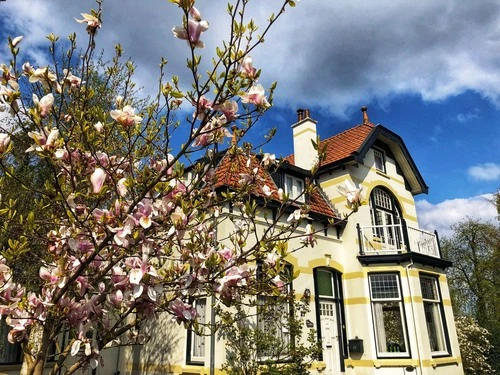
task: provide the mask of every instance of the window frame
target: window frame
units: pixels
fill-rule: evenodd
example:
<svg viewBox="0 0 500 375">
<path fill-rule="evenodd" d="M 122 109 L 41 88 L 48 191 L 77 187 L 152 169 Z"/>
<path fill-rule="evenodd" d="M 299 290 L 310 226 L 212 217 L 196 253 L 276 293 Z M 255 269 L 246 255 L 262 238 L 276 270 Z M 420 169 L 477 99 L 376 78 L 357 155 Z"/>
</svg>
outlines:
<svg viewBox="0 0 500 375">
<path fill-rule="evenodd" d="M 446 357 L 451 355 L 451 348 L 443 302 L 439 281 L 439 276 L 425 273 L 419 273 L 419 282 L 422 299 L 423 312 L 425 320 L 428 339 L 432 357 L 434 358 L 439 357 Z M 436 337 L 434 338 L 436 342 L 441 341 L 444 346 L 444 350 L 433 350 L 431 333 L 429 327 L 430 322 L 431 323 L 435 325 L 439 324 L 441 338 Z M 423 279 L 431 280 L 434 288 L 433 289 L 434 298 L 426 297 L 422 283 Z M 428 312 L 425 308 L 430 306 L 432 308 L 433 320 L 432 322 L 428 321 Z M 440 333 L 434 328 L 434 335 Z M 439 316 L 436 316 L 436 311 Z"/>
<path fill-rule="evenodd" d="M 375 350 L 378 358 L 411 358 L 411 353 L 410 342 L 408 332 L 408 326 L 407 322 L 400 276 L 399 272 L 379 272 L 375 273 L 369 273 L 368 278 L 370 300 L 370 304 L 372 312 L 372 321 L 373 325 Z M 383 315 L 384 313 L 384 304 L 395 302 L 399 311 L 399 315 L 401 324 L 401 332 L 405 351 L 391 351 L 389 348 L 390 343 L 385 337 L 385 346 L 386 350 L 382 351 L 379 347 L 382 339 L 379 335 L 378 322 L 384 322 L 384 337 L 387 333 L 385 325 L 384 315 L 381 316 L 377 315 L 381 312 Z M 379 297 L 374 297 L 374 287 L 372 282 L 375 277 L 381 277 L 379 276 L 393 277 L 397 287 L 397 297 L 389 297 L 385 298 Z M 401 346 L 396 342 L 391 347 L 396 350 L 397 346 Z M 381 309 L 375 306 L 381 306 Z"/>
<path fill-rule="evenodd" d="M 384 151 L 380 149 L 376 148 L 373 148 L 374 162 L 375 169 L 379 172 L 386 174 L 387 173 L 386 166 L 386 155 Z M 380 166 L 378 165 L 378 161 L 380 161 Z"/>
<path fill-rule="evenodd" d="M 289 349 L 284 353 L 278 353 L 277 357 L 274 352 L 269 355 L 265 353 L 259 353 L 259 349 L 257 347 L 257 358 L 259 362 L 272 361 L 279 363 L 288 361 L 288 359 L 290 350 L 294 344 L 294 339 L 287 325 L 289 325 L 294 313 L 293 308 L 293 303 L 287 298 L 293 290 L 291 278 L 293 274 L 293 266 L 287 263 L 283 268 L 284 273 L 281 278 L 284 282 L 283 288 L 286 288 L 286 293 L 287 297 L 278 305 L 272 306 L 273 311 L 270 313 L 274 314 L 278 311 L 282 311 L 279 330 L 279 338 L 277 334 L 275 337 L 279 339 L 287 338 L 284 340 Z M 263 332 L 270 331 L 265 325 L 270 323 L 270 321 L 262 321 L 262 312 L 259 311 L 260 306 L 264 303 L 270 300 L 278 300 L 279 297 L 268 295 L 257 295 L 256 318 L 256 328 Z M 262 264 L 259 264 L 257 268 L 257 277 L 262 280 L 263 275 L 262 270 Z"/>
<path fill-rule="evenodd" d="M 205 354 L 203 352 L 203 356 L 194 355 L 195 345 L 195 340 L 199 339 L 203 341 L 203 346 L 206 347 L 207 343 L 207 335 L 199 335 L 194 332 L 191 328 L 188 328 L 187 333 L 187 337 L 186 341 L 187 345 L 186 356 L 187 356 L 186 360 L 187 364 L 198 365 L 204 365 L 206 360 Z M 201 297 L 196 299 L 192 301 L 193 306 L 196 310 L 199 322 L 206 325 L 207 319 L 207 315 L 208 297 Z M 204 304 L 204 313 L 200 315 L 199 306 L 199 305 Z M 199 319 L 201 316 L 203 319 Z M 203 301 L 203 303 L 200 302 Z"/>
<path fill-rule="evenodd" d="M 305 202 L 305 191 L 304 193 L 305 185 L 304 180 L 300 178 L 288 174 L 284 174 L 283 183 L 284 192 L 288 195 L 289 200 L 295 200 L 299 202 Z M 289 183 L 290 180 L 290 185 Z"/>
</svg>

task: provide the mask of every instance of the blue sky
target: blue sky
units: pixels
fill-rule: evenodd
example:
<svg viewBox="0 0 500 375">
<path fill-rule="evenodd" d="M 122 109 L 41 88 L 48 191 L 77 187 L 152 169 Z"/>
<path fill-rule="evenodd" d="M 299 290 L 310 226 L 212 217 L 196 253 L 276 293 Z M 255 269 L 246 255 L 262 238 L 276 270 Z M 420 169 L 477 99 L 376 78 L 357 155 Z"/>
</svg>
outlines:
<svg viewBox="0 0 500 375">
<path fill-rule="evenodd" d="M 467 216 L 493 220 L 495 212 L 486 195 L 500 188 L 500 3 L 496 1 L 467 2 L 460 0 L 423 0 L 417 3 L 406 0 L 338 0 L 334 1 L 302 0 L 295 9 L 287 10 L 262 47 L 252 54 L 256 66 L 263 69 L 261 83 L 267 86 L 273 81 L 278 81 L 275 104 L 255 130 L 254 136 L 262 135 L 267 127 L 278 126 L 278 137 L 268 149 L 284 156 L 292 152 L 291 124 L 296 120 L 296 108 L 309 108 L 323 139 L 361 122 L 360 106 L 367 105 L 371 122 L 382 124 L 402 137 L 429 187 L 429 195 L 416 197 L 421 226 L 449 233 L 449 225 Z M 155 86 L 158 61 L 162 55 L 169 59 L 168 74 L 177 74 L 188 83 L 185 67 L 186 44 L 172 37 L 171 28 L 181 23 L 181 13 L 166 0 L 151 0 L 147 2 L 106 0 L 104 4 L 104 22 L 98 36 L 98 47 L 112 53 L 114 43 L 121 41 L 125 51 L 137 64 L 137 79 L 147 93 Z M 44 65 L 46 36 L 52 31 L 63 38 L 71 32 L 80 30 L 79 37 L 85 41 L 84 28 L 73 20 L 96 5 L 90 0 L 75 2 L 59 0 L 7 0 L 0 3 L 0 41 L 8 36 L 24 35 L 22 46 L 26 52 L 21 58 L 35 65 Z M 197 0 L 197 7 L 210 23 L 210 29 L 202 36 L 207 48 L 200 52 L 207 62 L 228 31 L 228 19 L 224 12 L 226 2 L 222 0 Z M 255 0 L 250 2 L 252 15 L 262 24 L 279 1 Z M 0 59 L 6 62 L 6 42 L 0 42 Z"/>
</svg>

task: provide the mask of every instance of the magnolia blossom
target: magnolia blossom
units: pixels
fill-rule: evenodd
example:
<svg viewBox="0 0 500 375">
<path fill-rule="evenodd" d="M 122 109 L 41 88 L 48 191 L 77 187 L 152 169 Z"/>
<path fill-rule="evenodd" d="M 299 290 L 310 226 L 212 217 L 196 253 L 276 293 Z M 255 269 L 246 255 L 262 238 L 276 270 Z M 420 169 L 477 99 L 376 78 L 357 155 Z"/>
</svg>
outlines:
<svg viewBox="0 0 500 375">
<path fill-rule="evenodd" d="M 57 82 L 57 78 L 56 74 L 49 70 L 48 67 L 42 68 L 38 68 L 35 70 L 29 66 L 26 66 L 26 70 L 28 71 L 29 78 L 29 82 L 32 83 L 40 82 L 45 89 L 49 90 L 51 85 L 51 84 L 55 84 L 59 92 L 59 87 Z M 24 69 L 24 64 L 23 67 Z"/>
<path fill-rule="evenodd" d="M 303 241 L 301 241 L 304 245 L 314 247 L 314 246 L 317 242 L 317 241 L 314 236 L 314 233 L 313 228 L 311 224 L 307 224 L 305 230 L 305 235 L 300 239 Z"/>
<path fill-rule="evenodd" d="M 16 47 L 21 41 L 23 38 L 23 36 L 19 36 L 15 37 L 12 41 L 12 47 Z"/>
<path fill-rule="evenodd" d="M 177 298 L 169 303 L 169 308 L 174 314 L 177 318 L 178 323 L 184 322 L 188 322 L 192 321 L 196 318 L 197 314 L 196 309 L 189 304 L 184 303 L 183 301 Z"/>
<path fill-rule="evenodd" d="M 268 197 L 272 195 L 273 191 L 269 186 L 265 185 L 263 185 L 262 190 L 264 194 L 264 195 Z"/>
<path fill-rule="evenodd" d="M 339 186 L 338 189 L 339 193 L 346 197 L 347 201 L 348 207 L 355 211 L 356 211 L 361 204 L 363 198 L 361 193 L 364 187 L 357 187 L 354 183 L 347 179 L 346 179 L 343 186 Z"/>
<path fill-rule="evenodd" d="M 106 177 L 106 174 L 102 168 L 96 168 L 90 177 L 90 179 L 93 189 L 93 193 L 98 194 L 101 190 Z"/>
<path fill-rule="evenodd" d="M 10 85 L 10 87 L 16 91 L 20 90 L 19 89 L 19 84 L 17 83 L 17 79 L 15 74 L 11 71 L 11 67 L 1 63 L 0 67 L 2 72 L 2 76 L 0 82 L 1 84 L 6 85 L 6 84 Z"/>
<path fill-rule="evenodd" d="M 138 124 L 142 121 L 142 117 L 135 114 L 135 109 L 127 104 L 122 110 L 117 109 L 110 111 L 110 114 L 113 119 L 122 125 L 129 127 Z"/>
<path fill-rule="evenodd" d="M 238 104 L 237 102 L 232 100 L 228 100 L 221 104 L 216 107 L 216 108 L 224 114 L 227 123 L 233 122 L 232 121 L 237 117 L 236 113 L 238 112 Z"/>
<path fill-rule="evenodd" d="M 256 70 L 253 66 L 252 59 L 250 56 L 246 56 L 243 60 L 241 64 L 241 68 L 243 73 L 249 78 L 254 78 L 256 74 Z"/>
<path fill-rule="evenodd" d="M 79 23 L 87 23 L 87 25 L 86 29 L 88 33 L 92 33 L 96 31 L 97 29 L 101 27 L 101 21 L 96 17 L 90 14 L 85 13 L 81 13 L 81 16 L 84 18 L 80 20 L 75 18 L 75 20 Z"/>
<path fill-rule="evenodd" d="M 275 154 L 265 153 L 264 154 L 261 163 L 266 167 L 277 164 L 276 163 L 276 158 Z"/>
<path fill-rule="evenodd" d="M 104 130 L 104 126 L 103 125 L 100 121 L 95 124 L 94 123 L 94 127 L 100 134 Z"/>
<path fill-rule="evenodd" d="M 40 101 L 36 94 L 33 94 L 33 101 L 35 106 L 39 112 L 39 113 L 42 118 L 46 117 L 49 113 L 53 105 L 54 101 L 54 97 L 52 93 L 49 93 L 41 98 Z"/>
<path fill-rule="evenodd" d="M 250 103 L 255 105 L 258 107 L 267 108 L 271 107 L 265 96 L 265 91 L 264 87 L 260 84 L 251 87 L 247 93 L 241 95 L 242 101 L 244 103 Z"/>
<path fill-rule="evenodd" d="M 79 88 L 82 83 L 82 82 L 81 78 L 78 77 L 73 75 L 69 70 L 65 69 L 63 69 L 64 78 L 63 83 L 65 83 L 69 84 L 72 89 Z"/>
<path fill-rule="evenodd" d="M 302 217 L 301 211 L 302 210 L 298 209 L 291 213 L 287 219 L 287 222 L 291 222 L 293 223 L 299 221 Z"/>
<path fill-rule="evenodd" d="M 0 133 L 0 154 L 1 154 L 7 151 L 7 149 L 10 143 L 10 137 L 9 135 L 4 133 Z"/>
<path fill-rule="evenodd" d="M 46 127 L 40 132 L 36 131 L 32 132 L 28 132 L 28 136 L 35 140 L 35 144 L 26 150 L 26 152 L 30 152 L 35 151 L 40 152 L 54 148 L 56 142 L 59 136 L 59 129 L 50 129 Z"/>
<path fill-rule="evenodd" d="M 204 20 L 202 21 L 198 21 L 194 19 L 189 19 L 187 22 L 187 27 L 181 27 L 177 26 L 172 29 L 174 36 L 179 39 L 186 40 L 192 47 L 197 48 L 204 48 L 204 43 L 200 39 L 201 33 L 206 31 L 209 27 L 208 22 Z"/>
</svg>

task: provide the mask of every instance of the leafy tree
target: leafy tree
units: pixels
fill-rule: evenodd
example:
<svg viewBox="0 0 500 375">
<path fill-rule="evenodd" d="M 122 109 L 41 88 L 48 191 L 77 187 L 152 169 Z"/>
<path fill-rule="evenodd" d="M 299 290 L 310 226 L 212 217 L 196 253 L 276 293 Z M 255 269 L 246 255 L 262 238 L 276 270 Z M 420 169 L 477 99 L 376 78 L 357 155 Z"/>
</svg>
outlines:
<svg viewBox="0 0 500 375">
<path fill-rule="evenodd" d="M 307 341 L 303 335 L 304 321 L 303 316 L 309 312 L 309 298 L 307 297 L 297 300 L 293 291 L 288 292 L 278 291 L 279 295 L 264 296 L 248 301 L 246 305 L 240 304 L 232 310 L 219 311 L 222 323 L 219 333 L 226 341 L 226 356 L 227 360 L 222 369 L 230 375 L 255 375 L 259 374 L 276 375 L 280 374 L 293 375 L 307 375 L 312 362 L 319 359 L 322 352 L 321 344 L 317 341 L 316 330 L 310 329 L 307 333 Z"/>
<path fill-rule="evenodd" d="M 448 277 L 453 306 L 456 314 L 474 318 L 480 326 L 487 329 L 492 335 L 492 343 L 494 347 L 490 355 L 490 360 L 494 369 L 499 370 L 500 362 L 499 340 L 497 339 L 500 335 L 500 281 L 497 268 L 500 260 L 500 228 L 494 224 L 483 223 L 472 219 L 468 219 L 455 225 L 453 236 L 443 240 L 443 252 L 445 257 L 453 262 L 454 266 L 448 271 Z"/>
<path fill-rule="evenodd" d="M 242 144 L 242 139 L 272 104 L 273 87 L 267 92 L 257 81 L 261 71 L 253 67 L 250 52 L 262 43 L 269 29 L 294 1 L 284 0 L 258 35 L 256 23 L 245 16 L 249 1 L 239 1 L 227 7 L 231 32 L 219 47 L 206 74 L 199 51 L 203 46 L 202 37 L 209 27 L 192 0 L 170 0 L 179 10 L 182 25 L 173 29 L 174 36 L 187 42 L 187 66 L 193 82 L 182 82 L 176 75 L 166 78 L 167 59 L 161 60 L 157 95 L 147 101 L 137 101 L 133 91 L 134 63 L 122 60 L 122 47 L 117 46 L 113 60 L 99 67 L 95 54 L 102 13 L 101 5 L 78 21 L 87 27 L 88 42 L 82 53 L 78 53 L 75 34 L 69 36 L 70 45 L 63 58 L 57 56 L 59 38 L 51 33 L 49 51 L 53 61 L 48 67 L 17 62 L 23 38 L 8 39 L 13 60 L 1 66 L 0 106 L 10 112 L 10 120 L 0 123 L 0 190 L 1 241 L 5 257 L 0 259 L 0 309 L 10 327 L 9 342 L 21 344 L 24 352 L 22 374 L 42 374 L 53 347 L 57 349 L 50 374 L 71 374 L 88 367 L 96 368 L 101 359 L 101 351 L 108 347 L 138 343 L 137 328 L 142 321 L 152 321 L 158 312 L 168 312 L 182 324 L 196 327 L 196 312 L 190 300 L 214 295 L 218 304 L 238 306 L 246 297 L 265 291 L 255 276 L 254 267 L 272 253 L 275 259 L 268 272 L 278 269 L 287 253 L 285 244 L 308 211 L 308 204 L 302 204 L 288 222 L 282 218 L 291 211 L 287 195 L 256 183 L 264 171 L 275 167 L 274 155 L 254 155 L 261 145 Z M 214 169 L 226 157 L 233 165 L 242 166 L 241 178 L 227 187 L 222 186 Z M 40 279 L 33 280 L 33 270 L 23 274 L 18 268 L 27 253 Z M 224 238 L 217 237 L 217 225 L 233 220 L 234 230 Z M 262 215 L 259 208 L 273 200 L 276 214 L 271 218 Z M 219 152 L 219 146 L 229 135 L 233 139 L 225 152 Z M 195 112 L 182 120 L 182 108 Z M 257 216 L 266 221 L 265 230 L 258 226 Z M 310 194 L 315 187 L 308 182 L 304 194 Z M 314 242 L 312 232 L 303 246 Z M 63 336 L 70 338 L 62 344 L 58 339 Z"/>
<path fill-rule="evenodd" d="M 493 347 L 490 342 L 491 334 L 484 328 L 479 326 L 473 318 L 462 316 L 456 316 L 455 320 L 463 367 L 466 374 L 474 375 L 491 374 L 494 372 L 491 366 L 488 362 L 488 356 L 490 351 Z"/>
</svg>

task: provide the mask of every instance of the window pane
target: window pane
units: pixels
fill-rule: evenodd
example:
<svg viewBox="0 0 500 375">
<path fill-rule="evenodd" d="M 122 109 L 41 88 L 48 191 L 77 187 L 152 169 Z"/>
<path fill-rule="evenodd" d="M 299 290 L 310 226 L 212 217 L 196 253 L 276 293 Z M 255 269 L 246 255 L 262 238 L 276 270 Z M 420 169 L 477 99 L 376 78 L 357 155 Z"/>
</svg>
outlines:
<svg viewBox="0 0 500 375">
<path fill-rule="evenodd" d="M 192 331 L 192 357 L 203 358 L 205 353 L 205 342 L 206 336 L 203 335 L 199 335 Z M 198 322 L 203 325 L 206 321 L 206 299 L 204 298 L 196 301 L 196 306 L 195 304 L 196 311 L 198 315 Z"/>
<path fill-rule="evenodd" d="M 319 295 L 324 296 L 329 296 L 334 297 L 334 294 L 332 280 L 332 275 L 330 272 L 323 270 L 318 270 L 317 273 L 317 277 L 318 291 Z"/>
<path fill-rule="evenodd" d="M 375 299 L 400 299 L 398 284 L 397 275 L 393 274 L 385 274 L 383 275 L 370 275 L 371 290 L 372 298 Z"/>
<path fill-rule="evenodd" d="M 426 299 L 438 301 L 439 300 L 436 288 L 436 279 L 428 277 L 421 277 L 420 280 L 422 295 L 423 298 Z"/>
<path fill-rule="evenodd" d="M 438 303 L 424 303 L 424 308 L 426 321 L 429 337 L 430 346 L 432 351 L 445 351 L 446 349 L 444 338 L 444 334 L 441 322 L 441 316 Z"/>
<path fill-rule="evenodd" d="M 378 352 L 406 352 L 404 332 L 404 328 L 402 318 L 401 304 L 398 301 L 382 302 L 377 302 L 373 304 L 374 310 L 377 342 Z"/>
</svg>

